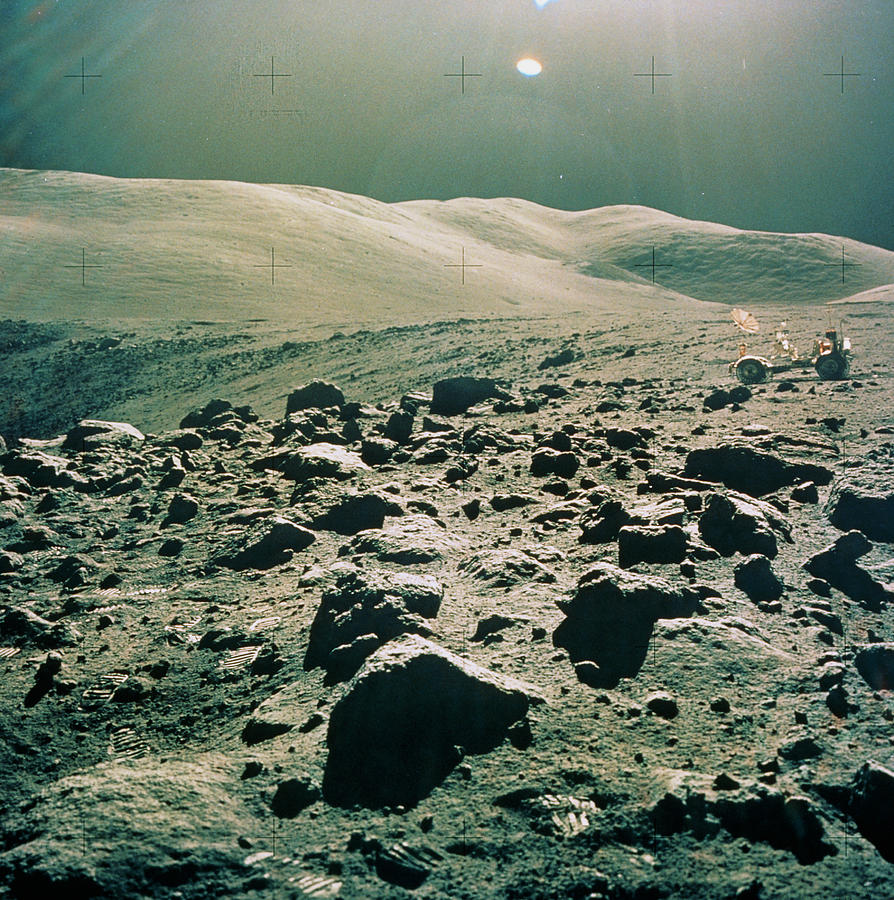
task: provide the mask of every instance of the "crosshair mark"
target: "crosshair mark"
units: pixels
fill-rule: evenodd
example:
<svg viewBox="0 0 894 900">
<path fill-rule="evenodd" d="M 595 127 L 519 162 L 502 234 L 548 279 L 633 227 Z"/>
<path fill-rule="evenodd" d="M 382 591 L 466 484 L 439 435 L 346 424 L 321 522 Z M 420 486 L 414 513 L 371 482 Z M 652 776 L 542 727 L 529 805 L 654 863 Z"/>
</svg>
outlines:
<svg viewBox="0 0 894 900">
<path fill-rule="evenodd" d="M 277 268 L 292 268 L 290 264 L 275 263 L 275 247 L 270 247 L 270 263 L 260 264 L 255 264 L 254 267 L 261 268 L 266 268 L 270 270 L 271 280 L 271 285 L 275 284 L 275 273 Z"/>
<path fill-rule="evenodd" d="M 96 269 L 104 267 L 97 264 L 86 264 L 85 249 L 82 247 L 82 259 L 80 264 L 66 264 L 62 267 L 69 268 L 80 269 L 82 274 L 82 286 L 86 286 L 86 269 Z"/>
<path fill-rule="evenodd" d="M 850 263 L 845 261 L 845 250 L 843 245 L 841 251 L 841 261 L 833 264 L 823 264 L 827 267 L 838 268 L 841 270 L 841 284 L 845 283 L 845 268 L 859 267 L 859 263 Z"/>
<path fill-rule="evenodd" d="M 275 73 L 274 56 L 270 56 L 270 73 L 252 73 L 253 77 L 268 78 L 270 79 L 271 96 L 275 94 L 275 79 L 292 77 L 292 73 Z"/>
<path fill-rule="evenodd" d="M 842 54 L 840 64 L 840 70 L 837 72 L 827 73 L 823 73 L 823 77 L 835 77 L 840 79 L 840 93 L 845 94 L 845 79 L 851 77 L 860 77 L 861 73 L 849 72 L 845 71 L 845 58 Z"/>
<path fill-rule="evenodd" d="M 460 73 L 447 73 L 442 77 L 455 77 L 460 79 L 461 89 L 461 95 L 462 93 L 464 96 L 465 78 L 483 77 L 481 73 L 470 73 L 465 71 L 464 55 L 461 58 L 461 69 Z"/>
<path fill-rule="evenodd" d="M 471 264 L 465 262 L 464 245 L 461 249 L 461 263 L 457 264 L 445 264 L 444 267 L 448 268 L 452 267 L 461 269 L 461 284 L 464 285 L 465 271 L 468 268 L 477 268 L 482 267 L 482 264 Z"/>
<path fill-rule="evenodd" d="M 103 76 L 99 74 L 86 74 L 85 58 L 81 56 L 81 72 L 76 74 L 67 74 L 62 77 L 69 78 L 76 78 L 81 79 L 81 92 L 83 96 L 85 92 L 86 79 L 91 78 L 100 78 Z"/>
<path fill-rule="evenodd" d="M 632 267 L 639 268 L 639 267 L 651 269 L 651 279 L 652 283 L 655 283 L 655 272 L 657 268 L 673 267 L 673 264 L 660 264 L 656 262 L 656 257 L 655 248 L 653 245 L 651 252 L 651 262 L 642 264 L 636 264 Z"/>
<path fill-rule="evenodd" d="M 646 77 L 650 79 L 651 85 L 651 94 L 655 95 L 655 79 L 662 77 L 672 77 L 672 73 L 661 73 L 655 71 L 655 57 L 651 56 L 651 62 L 650 71 L 646 73 L 634 73 L 634 77 Z"/>
</svg>

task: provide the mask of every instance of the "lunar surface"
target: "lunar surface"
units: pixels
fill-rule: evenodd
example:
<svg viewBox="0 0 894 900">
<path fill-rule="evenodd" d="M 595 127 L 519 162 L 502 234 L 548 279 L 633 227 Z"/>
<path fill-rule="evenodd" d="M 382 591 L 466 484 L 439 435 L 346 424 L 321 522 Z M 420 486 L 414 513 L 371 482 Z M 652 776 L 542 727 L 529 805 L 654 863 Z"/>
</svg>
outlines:
<svg viewBox="0 0 894 900">
<path fill-rule="evenodd" d="M 129 180 L 62 172 L 0 169 L 0 265 L 0 893 L 25 898 L 394 898 L 536 900 L 773 900 L 894 897 L 894 387 L 891 365 L 894 253 L 834 235 L 751 232 L 629 205 L 566 213 L 517 199 L 384 202 L 321 188 L 224 182 Z M 764 380 L 743 385 L 728 368 L 740 353 L 771 359 L 778 329 L 798 348 Z M 851 342 L 850 369 L 824 381 L 813 367 L 814 341 L 830 332 Z M 760 330 L 738 330 L 732 309 L 750 312 Z"/>
</svg>

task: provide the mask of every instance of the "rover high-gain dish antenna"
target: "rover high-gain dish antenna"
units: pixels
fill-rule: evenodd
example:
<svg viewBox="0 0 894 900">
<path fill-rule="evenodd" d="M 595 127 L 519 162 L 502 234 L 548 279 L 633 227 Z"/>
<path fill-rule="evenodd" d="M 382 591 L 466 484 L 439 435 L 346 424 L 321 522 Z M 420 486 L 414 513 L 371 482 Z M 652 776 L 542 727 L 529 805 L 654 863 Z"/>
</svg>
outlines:
<svg viewBox="0 0 894 900">
<path fill-rule="evenodd" d="M 754 316 L 750 313 L 740 308 L 734 308 L 731 312 L 731 316 L 736 326 L 744 332 L 750 334 L 754 334 L 760 332 L 760 325 Z"/>
</svg>

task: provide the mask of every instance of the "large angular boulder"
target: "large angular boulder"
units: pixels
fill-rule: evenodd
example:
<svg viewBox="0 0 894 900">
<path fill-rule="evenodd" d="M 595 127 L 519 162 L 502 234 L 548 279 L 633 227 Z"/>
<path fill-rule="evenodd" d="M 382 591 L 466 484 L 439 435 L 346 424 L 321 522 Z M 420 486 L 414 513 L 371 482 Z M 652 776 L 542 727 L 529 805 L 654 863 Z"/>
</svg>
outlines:
<svg viewBox="0 0 894 900">
<path fill-rule="evenodd" d="M 207 427 L 213 419 L 226 413 L 234 413 L 234 408 L 231 402 L 223 399 L 215 399 L 210 401 L 200 410 L 193 410 L 182 419 L 179 424 L 179 429 L 191 429 Z"/>
<path fill-rule="evenodd" d="M 834 587 L 840 590 L 852 599 L 876 610 L 880 609 L 882 604 L 894 601 L 894 590 L 888 585 L 878 581 L 856 561 L 872 549 L 872 544 L 861 531 L 853 530 L 840 537 L 830 545 L 811 557 L 803 564 L 803 568 L 811 574 L 826 581 Z"/>
<path fill-rule="evenodd" d="M 775 848 L 790 851 L 804 865 L 815 863 L 837 851 L 826 839 L 821 817 L 814 803 L 805 796 L 793 795 L 753 782 L 684 771 L 666 770 L 662 779 L 665 793 L 648 811 L 656 832 L 667 835 L 688 831 L 698 838 L 714 837 L 722 828 L 735 837 L 742 837 L 751 842 L 764 842 Z"/>
<path fill-rule="evenodd" d="M 662 564 L 678 563 L 684 560 L 687 552 L 688 540 L 686 532 L 678 525 L 662 525 L 658 526 L 623 526 L 618 534 L 619 565 L 624 569 L 642 562 Z"/>
<path fill-rule="evenodd" d="M 775 558 L 778 553 L 777 534 L 787 541 L 791 541 L 790 529 L 783 516 L 769 504 L 731 491 L 724 494 L 710 493 L 704 501 L 704 509 L 699 519 L 698 529 L 705 542 L 727 558 L 737 552 L 744 555 L 761 554 L 769 558 Z"/>
<path fill-rule="evenodd" d="M 489 399 L 509 399 L 511 395 L 499 387 L 494 379 L 484 377 L 459 376 L 440 380 L 433 385 L 431 408 L 432 414 L 451 416 L 463 413 L 473 406 Z"/>
<path fill-rule="evenodd" d="M 459 569 L 477 579 L 488 583 L 495 587 L 508 587 L 527 582 L 552 583 L 556 581 L 556 576 L 547 566 L 523 551 L 508 549 L 481 550 L 460 563 Z"/>
<path fill-rule="evenodd" d="M 789 461 L 773 454 L 757 450 L 748 445 L 722 444 L 716 447 L 702 448 L 689 451 L 683 473 L 687 478 L 704 479 L 724 484 L 728 488 L 758 497 L 771 493 L 782 487 L 809 481 L 822 485 L 828 484 L 832 479 L 832 471 L 819 465 Z"/>
<path fill-rule="evenodd" d="M 346 492 L 312 519 L 313 528 L 329 530 L 341 535 L 352 536 L 362 531 L 381 528 L 387 515 L 393 515 L 401 509 L 392 501 L 376 493 L 366 493 Z"/>
<path fill-rule="evenodd" d="M 70 460 L 39 450 L 25 449 L 12 451 L 3 458 L 3 471 L 9 476 L 19 476 L 25 479 L 31 487 L 63 487 L 73 485 L 77 479 L 76 474 L 69 469 Z"/>
<path fill-rule="evenodd" d="M 323 785 L 324 796 L 328 803 L 341 806 L 414 805 L 442 782 L 465 754 L 487 753 L 502 742 L 510 726 L 524 717 L 538 692 L 531 686 L 482 668 L 423 638 L 412 636 L 386 644 L 369 659 L 331 711 L 327 736 L 329 752 Z"/>
<path fill-rule="evenodd" d="M 865 645 L 856 653 L 855 664 L 859 673 L 870 687 L 878 691 L 883 690 L 890 691 L 894 690 L 894 642 L 886 642 Z"/>
<path fill-rule="evenodd" d="M 835 481 L 824 510 L 832 524 L 843 531 L 857 529 L 874 541 L 894 542 L 894 472 L 890 469 L 871 468 L 851 470 Z"/>
<path fill-rule="evenodd" d="M 593 686 L 615 687 L 622 678 L 635 676 L 645 660 L 654 624 L 658 619 L 687 617 L 703 610 L 700 595 L 689 587 L 675 585 L 663 579 L 633 573 L 607 563 L 599 563 L 581 578 L 572 599 L 557 601 L 566 617 L 553 634 L 553 645 L 565 648 L 573 662 L 590 661 L 596 668 L 590 668 L 587 683 Z"/>
<path fill-rule="evenodd" d="M 424 514 L 413 514 L 404 516 L 378 530 L 361 531 L 348 543 L 339 549 L 339 555 L 370 554 L 383 562 L 391 562 L 403 565 L 421 564 L 438 561 L 465 549 L 467 545 L 463 539 L 451 535 L 446 528 L 435 520 Z"/>
<path fill-rule="evenodd" d="M 299 552 L 307 548 L 316 538 L 313 532 L 284 517 L 272 516 L 261 521 L 214 556 L 211 561 L 215 565 L 233 569 L 239 571 L 250 569 L 266 570 L 282 564 L 290 560 L 294 552 Z"/>
<path fill-rule="evenodd" d="M 326 667 L 329 682 L 341 681 L 352 677 L 368 656 L 385 643 L 401 635 L 413 633 L 429 637 L 432 632 L 427 622 L 437 615 L 444 593 L 443 587 L 433 576 L 381 570 L 356 570 L 340 575 L 333 586 L 325 591 L 311 627 L 309 642 L 304 661 L 304 668 L 308 670 L 317 667 Z"/>
<path fill-rule="evenodd" d="M 849 811 L 862 835 L 875 846 L 884 859 L 894 864 L 894 771 L 875 762 L 869 760 L 857 772 L 852 785 Z"/>
<path fill-rule="evenodd" d="M 582 513 L 579 524 L 582 533 L 579 539 L 582 543 L 594 544 L 611 542 L 617 538 L 621 528 L 632 522 L 632 516 L 620 499 L 614 498 L 607 498 Z"/>
<path fill-rule="evenodd" d="M 318 443 L 299 448 L 284 457 L 277 467 L 285 476 L 298 482 L 305 482 L 311 479 L 333 479 L 341 481 L 349 480 L 359 474 L 369 472 L 370 468 L 358 454 L 343 447 L 328 443 Z"/>
<path fill-rule="evenodd" d="M 323 409 L 333 407 L 342 408 L 346 401 L 343 393 L 337 386 L 321 381 L 314 381 L 292 391 L 287 398 L 286 415 L 307 409 L 318 408 Z"/>
<path fill-rule="evenodd" d="M 81 451 L 92 449 L 105 445 L 117 445 L 129 447 L 140 446 L 145 440 L 145 436 L 133 426 L 127 423 L 98 420 L 84 419 L 68 432 L 62 445 L 63 449 Z"/>
<path fill-rule="evenodd" d="M 245 872 L 237 839 L 251 829 L 253 820 L 234 788 L 234 766 L 224 758 L 208 754 L 184 761 L 149 759 L 102 763 L 52 782 L 17 809 L 7 810 L 0 831 L 0 867 L 10 886 L 10 896 L 20 900 L 56 897 L 79 898 L 131 898 L 167 895 L 180 889 L 187 890 L 200 878 L 205 896 L 226 896 Z"/>
</svg>

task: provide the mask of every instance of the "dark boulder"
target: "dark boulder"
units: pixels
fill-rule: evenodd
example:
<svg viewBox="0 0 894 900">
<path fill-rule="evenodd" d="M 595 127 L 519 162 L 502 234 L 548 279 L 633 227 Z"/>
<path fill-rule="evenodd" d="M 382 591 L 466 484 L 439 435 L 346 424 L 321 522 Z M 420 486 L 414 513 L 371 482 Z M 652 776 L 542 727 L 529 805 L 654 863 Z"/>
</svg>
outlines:
<svg viewBox="0 0 894 900">
<path fill-rule="evenodd" d="M 699 593 L 686 587 L 674 585 L 662 579 L 632 573 L 607 563 L 599 563 L 581 578 L 572 599 L 557 601 L 566 617 L 553 634 L 553 645 L 567 649 L 572 662 L 593 661 L 599 668 L 600 686 L 615 687 L 621 678 L 634 676 L 645 660 L 654 625 L 658 619 L 688 617 L 703 609 Z"/>
<path fill-rule="evenodd" d="M 322 409 L 333 407 L 342 408 L 345 403 L 345 397 L 341 390 L 334 385 L 321 381 L 314 381 L 292 391 L 287 397 L 286 415 L 304 410 L 317 408 Z"/>
<path fill-rule="evenodd" d="M 719 482 L 730 488 L 758 497 L 771 493 L 785 486 L 790 486 L 809 480 L 821 485 L 829 484 L 833 473 L 827 468 L 814 464 L 791 462 L 773 454 L 757 450 L 747 445 L 722 444 L 716 447 L 696 449 L 688 453 L 683 474 L 687 477 Z"/>
<path fill-rule="evenodd" d="M 624 569 L 641 562 L 662 564 L 679 563 L 685 559 L 688 545 L 687 533 L 679 525 L 662 525 L 660 526 L 625 526 L 620 529 L 618 535 L 619 565 Z"/>
<path fill-rule="evenodd" d="M 563 366 L 573 362 L 576 358 L 575 352 L 570 348 L 565 348 L 554 355 L 550 355 L 544 358 L 538 365 L 538 370 L 541 371 L 551 368 Z"/>
<path fill-rule="evenodd" d="M 409 412 L 403 411 L 396 411 L 390 415 L 386 423 L 383 434 L 386 439 L 393 441 L 398 444 L 403 444 L 408 441 L 412 432 L 414 417 Z"/>
<path fill-rule="evenodd" d="M 889 691 L 894 690 L 894 642 L 871 644 L 863 647 L 856 653 L 855 664 L 859 673 L 869 686 L 878 691 L 883 690 Z"/>
<path fill-rule="evenodd" d="M 511 395 L 499 387 L 494 379 L 482 377 L 459 376 L 440 380 L 433 385 L 431 408 L 432 414 L 451 416 L 463 413 L 473 406 L 489 399 L 509 399 Z"/>
<path fill-rule="evenodd" d="M 756 603 L 764 603 L 778 600 L 783 594 L 785 589 L 784 585 L 773 570 L 770 560 L 761 554 L 752 554 L 736 565 L 734 572 L 734 581 L 737 587 Z"/>
<path fill-rule="evenodd" d="M 272 813 L 279 818 L 291 819 L 296 817 L 299 813 L 320 799 L 322 795 L 319 785 L 307 776 L 299 778 L 289 778 L 278 785 L 271 802 Z"/>
<path fill-rule="evenodd" d="M 213 564 L 239 571 L 249 569 L 265 570 L 282 564 L 290 560 L 294 552 L 299 552 L 307 548 L 316 539 L 314 533 L 285 518 L 278 516 L 271 516 L 252 528 L 248 532 L 212 558 Z"/>
<path fill-rule="evenodd" d="M 396 442 L 386 438 L 380 438 L 372 437 L 362 441 L 361 448 L 361 459 L 369 466 L 382 465 L 388 462 L 399 446 Z"/>
<path fill-rule="evenodd" d="M 563 478 L 573 477 L 580 465 L 580 461 L 574 453 L 557 451 L 545 447 L 533 453 L 530 469 L 532 475 L 536 477 L 543 477 L 553 475 Z"/>
<path fill-rule="evenodd" d="M 198 502 L 192 497 L 179 493 L 174 495 L 169 504 L 167 515 L 163 521 L 161 526 L 166 526 L 172 524 L 181 524 L 186 522 L 193 518 L 198 514 L 199 508 Z"/>
<path fill-rule="evenodd" d="M 641 433 L 633 430 L 614 427 L 605 429 L 604 437 L 610 447 L 624 451 L 630 450 L 636 447 L 640 447 L 645 446 L 645 441 Z"/>
<path fill-rule="evenodd" d="M 233 411 L 233 406 L 229 401 L 218 399 L 210 401 L 204 408 L 190 412 L 179 422 L 179 429 L 188 429 L 203 428 L 208 426 L 212 420 L 224 413 Z"/>
<path fill-rule="evenodd" d="M 374 493 L 346 493 L 313 519 L 312 524 L 314 528 L 332 531 L 342 535 L 351 536 L 368 529 L 377 529 L 383 526 L 386 515 L 394 515 L 396 506 L 394 502 Z"/>
<path fill-rule="evenodd" d="M 861 833 L 868 841 L 874 845 L 884 859 L 894 864 L 894 771 L 875 762 L 868 761 L 857 772 L 852 786 L 849 811 Z"/>
<path fill-rule="evenodd" d="M 632 522 L 632 516 L 621 501 L 613 498 L 603 500 L 593 507 L 584 511 L 581 516 L 579 523 L 582 533 L 579 539 L 582 543 L 596 544 L 610 542 L 617 538 L 621 528 Z"/>
<path fill-rule="evenodd" d="M 355 570 L 340 575 L 333 586 L 324 592 L 311 627 L 309 643 L 304 660 L 304 669 L 325 668 L 330 682 L 347 680 L 358 670 L 366 658 L 383 644 L 399 636 L 412 633 L 430 637 L 432 631 L 427 621 L 436 617 L 443 597 L 443 587 L 431 576 L 381 570 Z"/>
<path fill-rule="evenodd" d="M 537 693 L 530 686 L 482 668 L 426 640 L 414 636 L 387 643 L 370 658 L 332 710 L 327 735 L 329 752 L 323 785 L 324 799 L 336 806 L 414 805 L 437 787 L 466 754 L 488 753 L 503 741 L 511 725 L 524 717 Z"/>
<path fill-rule="evenodd" d="M 851 470 L 835 482 L 824 510 L 833 525 L 844 531 L 857 529 L 873 540 L 894 543 L 894 473 L 890 469 L 871 469 Z"/>
<path fill-rule="evenodd" d="M 882 604 L 894 600 L 894 590 L 885 584 L 878 581 L 864 568 L 857 564 L 857 560 L 871 551 L 872 545 L 861 531 L 852 530 L 810 558 L 803 564 L 803 568 L 811 574 L 840 590 L 852 599 L 862 603 L 872 609 L 879 610 Z"/>
<path fill-rule="evenodd" d="M 727 558 L 737 552 L 743 554 L 760 554 L 773 559 L 778 553 L 776 535 L 780 535 L 787 541 L 791 540 L 789 527 L 780 514 L 768 504 L 730 491 L 726 494 L 712 493 L 706 497 L 698 525 L 700 534 L 707 544 Z"/>
</svg>

